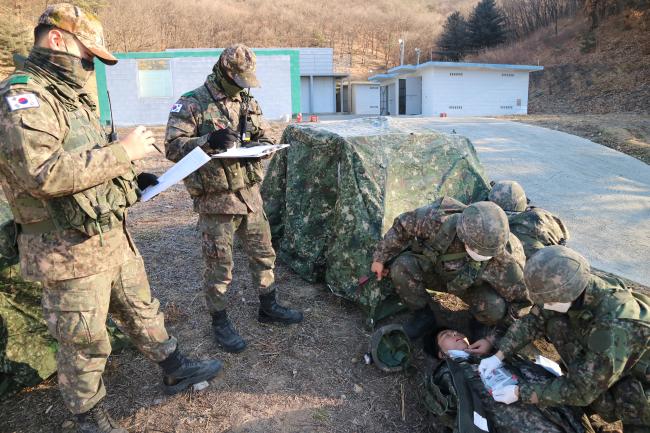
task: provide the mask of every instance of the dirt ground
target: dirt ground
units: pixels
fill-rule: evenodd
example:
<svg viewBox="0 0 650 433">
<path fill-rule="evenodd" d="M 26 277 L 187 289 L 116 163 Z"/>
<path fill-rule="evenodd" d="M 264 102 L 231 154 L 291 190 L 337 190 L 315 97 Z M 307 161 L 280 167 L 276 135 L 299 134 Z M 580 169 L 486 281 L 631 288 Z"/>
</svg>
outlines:
<svg viewBox="0 0 650 433">
<path fill-rule="evenodd" d="M 201 433 L 334 432 L 339 433 L 438 432 L 421 403 L 419 382 L 433 363 L 418 346 L 410 371 L 398 374 L 387 374 L 361 361 L 368 348 L 369 333 L 364 327 L 364 315 L 355 305 L 331 294 L 323 285 L 306 283 L 279 261 L 276 276 L 281 300 L 305 311 L 305 322 L 287 327 L 263 325 L 256 321 L 258 300 L 248 276 L 246 260 L 239 247 L 235 247 L 235 275 L 229 295 L 232 320 L 250 345 L 244 353 L 232 355 L 221 352 L 213 341 L 207 312 L 201 291 L 202 265 L 196 215 L 183 185 L 179 184 L 150 202 L 137 204 L 131 211 L 129 227 L 145 260 L 153 293 L 161 302 L 169 331 L 178 338 L 183 352 L 197 358 L 217 357 L 225 361 L 224 373 L 201 392 L 190 391 L 171 397 L 164 394 L 160 386 L 161 370 L 131 348 L 110 357 L 104 378 L 108 391 L 107 403 L 114 414 L 133 433 Z M 63 405 L 53 378 L 36 387 L 25 390 L 10 400 L 0 403 L 0 433 L 56 432 L 70 417 Z M 462 302 L 448 297 L 439 313 L 444 325 L 452 325 L 466 331 L 467 318 Z M 159 154 L 140 162 L 141 170 L 160 174 L 171 165 Z M 279 135 L 283 126 L 275 124 L 272 135 Z M 163 128 L 155 128 L 160 144 Z M 548 355 L 550 347 L 541 345 Z"/>
<path fill-rule="evenodd" d="M 650 165 L 650 116 L 641 114 L 624 114 L 533 114 L 526 116 L 511 116 L 506 118 L 510 120 L 531 124 L 565 132 L 582 137 L 632 156 Z"/>
</svg>

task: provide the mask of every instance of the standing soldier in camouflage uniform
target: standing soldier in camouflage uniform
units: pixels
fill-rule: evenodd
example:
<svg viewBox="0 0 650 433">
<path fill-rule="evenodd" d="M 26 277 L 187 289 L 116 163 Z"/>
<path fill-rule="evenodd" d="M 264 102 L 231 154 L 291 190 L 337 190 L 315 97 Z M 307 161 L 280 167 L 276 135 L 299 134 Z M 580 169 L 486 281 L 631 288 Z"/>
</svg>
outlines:
<svg viewBox="0 0 650 433">
<path fill-rule="evenodd" d="M 132 161 L 143 158 L 153 150 L 153 134 L 141 126 L 120 142 L 108 143 L 94 110 L 95 106 L 83 88 L 93 71 L 95 57 L 110 65 L 118 61 L 104 48 L 102 26 L 96 18 L 69 4 L 57 4 L 47 7 L 34 31 L 35 43 L 23 68 L 17 70 L 0 85 L 0 170 L 4 190 L 21 231 L 18 239 L 21 269 L 25 278 L 43 282 L 43 310 L 50 332 L 59 342 L 57 361 L 59 387 L 66 405 L 76 418 L 80 432 L 125 433 L 106 411 L 102 403 L 106 393 L 101 376 L 111 349 L 105 324 L 109 311 L 113 319 L 147 357 L 161 365 L 167 392 L 177 392 L 195 383 L 212 378 L 223 365 L 218 361 L 192 362 L 178 352 L 176 339 L 167 335 L 157 300 L 152 297 L 141 257 L 125 227 L 126 209 L 137 201 L 138 181 L 151 183 L 151 175 L 136 178 Z"/>
<path fill-rule="evenodd" d="M 426 289 L 454 294 L 470 305 L 471 313 L 481 323 L 489 326 L 502 325 L 525 313 L 530 304 L 523 278 L 525 258 L 521 243 L 509 232 L 506 214 L 497 206 L 489 202 L 480 202 L 467 206 L 452 198 L 444 197 L 430 205 L 402 214 L 396 218 L 394 224 L 377 246 L 373 256 L 372 272 L 376 273 L 378 280 L 389 273 L 384 264 L 395 258 L 390 267 L 390 275 L 399 297 L 416 314 L 404 327 L 410 338 L 418 338 L 436 322 L 429 305 L 432 300 Z M 493 333 L 486 339 L 482 339 L 470 346 L 474 353 L 485 353 L 490 350 L 495 338 Z"/>
<path fill-rule="evenodd" d="M 503 359 L 512 355 L 536 338 L 545 337 L 556 347 L 566 368 L 566 374 L 541 384 L 521 383 L 517 386 L 505 387 L 502 392 L 493 394 L 496 400 L 508 404 L 518 400 L 528 403 L 550 406 L 567 405 L 587 407 L 610 423 L 622 419 L 625 433 L 650 432 L 650 297 L 628 290 L 619 280 L 600 278 L 590 273 L 589 264 L 581 255 L 563 246 L 549 246 L 536 253 L 525 266 L 525 278 L 534 306 L 531 313 L 511 326 L 498 345 L 499 350 L 494 356 L 481 360 L 480 371 L 484 374 L 500 366 Z"/>
<path fill-rule="evenodd" d="M 555 245 L 564 245 L 569 238 L 569 233 L 562 221 L 556 216 L 543 209 L 528 205 L 528 200 L 524 190 L 519 183 L 512 181 L 501 181 L 495 183 L 490 191 L 488 199 L 501 207 L 508 216 L 510 231 L 521 241 L 527 258 L 531 257 L 534 253 L 546 246 Z"/>
<path fill-rule="evenodd" d="M 263 167 L 259 159 L 214 159 L 184 180 L 186 187 L 193 200 L 194 210 L 199 213 L 199 227 L 202 233 L 202 248 L 205 266 L 204 277 L 204 290 L 217 343 L 228 352 L 239 352 L 245 349 L 246 343 L 233 327 L 226 312 L 226 294 L 232 279 L 233 258 L 232 254 L 234 234 L 238 235 L 248 256 L 253 283 L 258 291 L 260 302 L 258 321 L 262 322 L 297 323 L 303 320 L 302 313 L 277 304 L 273 273 L 275 254 L 271 242 L 270 228 L 263 210 L 259 186 L 263 176 Z M 270 142 L 265 133 L 260 106 L 247 89 L 259 86 L 255 73 L 256 57 L 252 50 L 244 45 L 238 44 L 225 49 L 202 86 L 184 94 L 172 108 L 166 131 L 166 154 L 168 159 L 177 161 L 199 146 L 209 153 L 219 153 L 249 142 Z"/>
</svg>

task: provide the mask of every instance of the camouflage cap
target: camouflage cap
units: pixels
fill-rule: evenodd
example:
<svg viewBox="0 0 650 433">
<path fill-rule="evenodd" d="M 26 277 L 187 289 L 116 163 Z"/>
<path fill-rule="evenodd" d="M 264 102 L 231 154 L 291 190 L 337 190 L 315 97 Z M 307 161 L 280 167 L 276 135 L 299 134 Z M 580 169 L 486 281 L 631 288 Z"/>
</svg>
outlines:
<svg viewBox="0 0 650 433">
<path fill-rule="evenodd" d="M 488 198 L 491 201 L 495 203 L 507 212 L 522 212 L 526 210 L 527 205 L 527 201 L 525 192 L 521 185 L 515 181 L 500 181 L 495 183 L 490 192 Z"/>
<path fill-rule="evenodd" d="M 83 10 L 77 6 L 67 3 L 50 4 L 39 18 L 38 24 L 51 25 L 75 35 L 84 46 L 105 64 L 112 65 L 116 64 L 117 60 L 108 50 L 105 46 L 105 42 L 103 32 L 103 28 L 97 17 L 90 13 Z"/>
<path fill-rule="evenodd" d="M 586 259 L 578 253 L 571 249 L 563 246 L 556 245 L 546 247 L 533 254 L 526 264 L 524 270 L 524 278 L 532 301 L 536 304 L 541 305 L 553 302 L 565 303 L 574 301 L 584 290 L 591 279 L 590 266 Z"/>
<path fill-rule="evenodd" d="M 457 232 L 458 236 L 470 249 L 483 256 L 496 256 L 503 250 L 509 238 L 509 225 L 507 217 L 504 211 L 494 203 L 485 201 L 472 204 L 463 211 L 459 219 L 457 226 Z"/>
<path fill-rule="evenodd" d="M 227 75 L 241 88 L 252 88 L 259 87 L 259 83 L 256 76 L 256 55 L 250 48 L 242 44 L 235 44 L 225 49 L 221 54 L 218 61 L 221 71 Z"/>
</svg>

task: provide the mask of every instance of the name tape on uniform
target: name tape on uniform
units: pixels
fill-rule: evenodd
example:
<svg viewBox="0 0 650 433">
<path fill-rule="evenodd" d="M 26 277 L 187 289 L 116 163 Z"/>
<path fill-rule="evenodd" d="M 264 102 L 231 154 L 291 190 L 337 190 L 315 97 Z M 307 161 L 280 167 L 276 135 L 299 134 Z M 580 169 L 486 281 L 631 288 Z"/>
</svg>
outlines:
<svg viewBox="0 0 650 433">
<path fill-rule="evenodd" d="M 31 93 L 26 93 L 13 96 L 7 96 L 6 100 L 9 105 L 11 111 L 29 108 L 35 108 L 40 106 L 38 99 L 36 95 Z"/>
</svg>

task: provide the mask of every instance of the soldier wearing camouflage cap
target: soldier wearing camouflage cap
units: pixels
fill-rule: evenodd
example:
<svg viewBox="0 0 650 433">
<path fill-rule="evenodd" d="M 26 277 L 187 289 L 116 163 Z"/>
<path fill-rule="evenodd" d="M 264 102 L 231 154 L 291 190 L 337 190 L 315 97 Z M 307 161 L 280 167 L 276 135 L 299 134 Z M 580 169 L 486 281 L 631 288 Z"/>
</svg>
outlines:
<svg viewBox="0 0 650 433">
<path fill-rule="evenodd" d="M 527 258 L 531 257 L 534 253 L 547 246 L 554 245 L 565 245 L 569 237 L 569 232 L 560 218 L 541 208 L 530 206 L 524 190 L 519 183 L 512 181 L 500 181 L 493 184 L 488 199 L 501 207 L 508 216 L 510 231 L 521 241 Z"/>
<path fill-rule="evenodd" d="M 410 338 L 418 338 L 436 323 L 430 306 L 432 299 L 426 289 L 454 294 L 469 304 L 476 319 L 487 326 L 502 327 L 513 319 L 526 312 L 530 304 L 523 277 L 525 258 L 521 243 L 509 232 L 506 214 L 497 206 L 489 202 L 481 202 L 467 206 L 450 197 L 443 197 L 430 205 L 422 207 L 398 216 L 375 250 L 371 269 L 377 276 L 378 281 L 389 273 L 397 293 L 405 305 L 414 312 L 412 319 L 404 327 Z M 478 353 L 488 352 L 494 341 L 495 333 L 491 332 L 488 338 L 477 341 L 471 348 Z"/>
<path fill-rule="evenodd" d="M 193 200 L 194 209 L 199 215 L 199 227 L 202 233 L 202 250 L 205 267 L 203 286 L 217 344 L 227 352 L 239 352 L 245 349 L 246 343 L 236 330 L 228 317 L 226 295 L 232 279 L 233 258 L 232 254 L 234 234 L 239 235 L 248 258 L 253 283 L 260 299 L 258 320 L 262 322 L 297 323 L 303 320 L 302 313 L 277 304 L 273 270 L 276 256 L 272 245 L 269 225 L 263 210 L 259 186 L 264 174 L 261 159 L 214 159 L 185 179 L 186 188 Z M 249 88 L 258 86 L 256 75 L 256 57 L 251 49 L 240 43 L 224 49 L 203 85 L 184 94 L 171 109 L 167 126 L 165 147 L 167 159 L 178 161 L 198 146 L 211 154 L 224 152 L 232 148 L 260 142 L 270 143 L 259 104 L 249 92 Z"/>
<path fill-rule="evenodd" d="M 139 189 L 156 180 L 154 175 L 136 176 L 133 161 L 141 159 L 154 150 L 152 133 L 141 126 L 120 141 L 109 142 L 97 118 L 94 102 L 83 88 L 93 73 L 95 57 L 109 65 L 117 62 L 104 45 L 102 26 L 95 17 L 70 4 L 54 4 L 47 7 L 34 31 L 35 43 L 23 65 L 0 85 L 0 174 L 2 185 L 20 232 L 18 239 L 21 272 L 26 279 L 42 281 L 42 304 L 49 331 L 58 341 L 57 364 L 59 387 L 65 404 L 75 416 L 79 432 L 125 433 L 102 406 L 106 391 L 101 377 L 111 348 L 105 324 L 108 313 L 144 355 L 161 365 L 167 392 L 177 392 L 216 375 L 222 365 L 220 361 L 192 362 L 179 353 L 176 339 L 167 334 L 157 300 L 152 297 L 142 259 L 125 227 L 126 210 L 138 200 Z"/>
<path fill-rule="evenodd" d="M 630 290 L 619 279 L 600 277 L 592 274 L 587 260 L 575 251 L 562 246 L 549 246 L 532 255 L 525 267 L 525 278 L 534 306 L 530 314 L 513 324 L 498 344 L 499 351 L 493 356 L 483 360 L 479 368 L 483 375 L 498 367 L 503 359 L 512 356 L 535 339 L 544 337 L 553 344 L 558 351 L 566 368 L 564 375 L 543 383 L 534 384 L 523 382 L 517 386 L 507 387 L 494 398 L 508 404 L 516 401 L 547 406 L 569 405 L 585 407 L 609 422 L 622 421 L 625 433 L 650 432 L 650 297 Z"/>
</svg>

